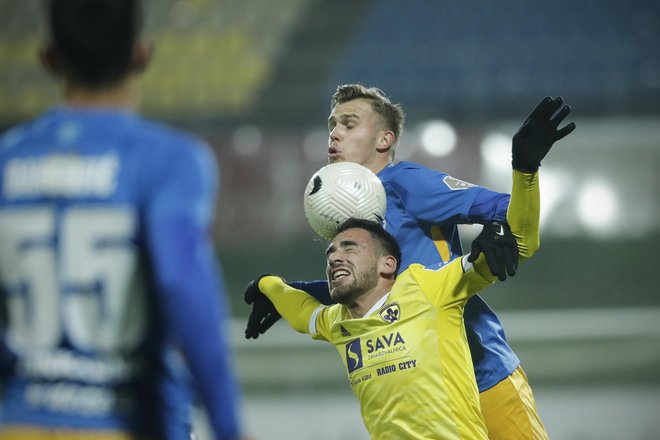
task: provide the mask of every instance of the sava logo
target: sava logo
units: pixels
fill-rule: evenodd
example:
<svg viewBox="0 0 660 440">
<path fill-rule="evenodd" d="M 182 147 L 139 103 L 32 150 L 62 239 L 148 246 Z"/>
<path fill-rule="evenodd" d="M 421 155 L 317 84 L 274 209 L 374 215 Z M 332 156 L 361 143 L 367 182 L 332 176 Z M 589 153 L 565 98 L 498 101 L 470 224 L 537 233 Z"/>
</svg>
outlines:
<svg viewBox="0 0 660 440">
<path fill-rule="evenodd" d="M 367 353 L 372 353 L 379 350 L 389 349 L 394 347 L 400 344 L 406 344 L 399 332 L 391 333 L 388 335 L 379 336 L 374 339 L 369 339 L 366 341 Z"/>
<path fill-rule="evenodd" d="M 358 369 L 363 368 L 363 359 L 362 355 L 360 339 L 358 338 L 347 344 L 346 345 L 346 363 L 347 369 L 349 374 Z"/>
</svg>

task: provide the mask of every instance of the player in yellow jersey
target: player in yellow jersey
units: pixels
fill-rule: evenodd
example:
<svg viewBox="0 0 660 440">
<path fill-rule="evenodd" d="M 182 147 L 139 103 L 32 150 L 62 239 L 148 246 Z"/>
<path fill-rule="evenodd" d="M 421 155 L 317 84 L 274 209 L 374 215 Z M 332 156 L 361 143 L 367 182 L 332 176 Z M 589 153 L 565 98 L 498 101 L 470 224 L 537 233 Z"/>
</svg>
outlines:
<svg viewBox="0 0 660 440">
<path fill-rule="evenodd" d="M 488 439 L 488 434 L 480 409 L 479 396 L 463 322 L 463 308 L 470 297 L 496 280 L 490 271 L 483 255 L 467 255 L 438 269 L 414 264 L 397 276 L 402 254 L 395 239 L 377 224 L 351 219 L 340 228 L 327 250 L 327 274 L 333 306 L 324 306 L 311 296 L 288 285 L 278 276 L 261 276 L 246 291 L 246 300 L 256 305 L 269 299 L 294 329 L 335 345 L 345 365 L 351 387 L 359 400 L 365 424 L 373 439 Z M 558 131 L 558 126 L 571 109 L 567 106 L 553 116 L 558 99 L 545 98 L 532 113 L 514 140 L 513 153 L 513 185 L 507 219 L 517 243 L 521 261 L 531 257 L 539 245 L 538 223 L 539 209 L 538 166 L 554 142 L 572 131 L 576 125 L 571 123 Z M 526 138 L 525 124 L 540 124 L 553 133 L 548 143 Z M 506 224 L 489 223 L 479 235 L 495 242 L 506 235 Z"/>
</svg>

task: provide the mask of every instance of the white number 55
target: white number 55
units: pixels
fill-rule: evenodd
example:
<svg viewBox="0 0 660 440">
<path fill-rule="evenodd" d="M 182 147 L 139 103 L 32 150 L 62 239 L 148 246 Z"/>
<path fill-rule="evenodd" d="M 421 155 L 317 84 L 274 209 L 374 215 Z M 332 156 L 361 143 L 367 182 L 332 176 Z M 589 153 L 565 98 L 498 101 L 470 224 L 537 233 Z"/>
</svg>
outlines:
<svg viewBox="0 0 660 440">
<path fill-rule="evenodd" d="M 82 350 L 102 351 L 131 350 L 141 341 L 145 331 L 145 298 L 139 275 L 137 252 L 131 241 L 136 229 L 136 213 L 130 208 L 93 207 L 89 206 L 56 210 L 49 206 L 12 207 L 0 210 L 0 280 L 6 296 L 8 317 L 7 335 L 10 346 L 17 351 L 55 348 L 66 338 L 75 347 Z"/>
</svg>

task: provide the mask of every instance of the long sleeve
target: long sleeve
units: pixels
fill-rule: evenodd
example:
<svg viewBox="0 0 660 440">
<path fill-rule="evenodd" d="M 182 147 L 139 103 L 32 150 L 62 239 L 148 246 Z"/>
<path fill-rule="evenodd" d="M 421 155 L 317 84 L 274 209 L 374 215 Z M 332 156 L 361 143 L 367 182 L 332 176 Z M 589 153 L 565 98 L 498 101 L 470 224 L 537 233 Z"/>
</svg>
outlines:
<svg viewBox="0 0 660 440">
<path fill-rule="evenodd" d="M 507 220 L 517 241 L 521 261 L 529 258 L 537 251 L 540 246 L 539 226 L 540 210 L 540 200 L 538 172 L 529 174 L 520 172 L 513 170 L 513 184 L 511 198 L 507 214 Z"/>
<path fill-rule="evenodd" d="M 513 181 L 511 197 L 507 213 L 507 220 L 516 239 L 520 257 L 518 261 L 522 262 L 531 257 L 540 247 L 539 229 L 540 207 L 540 198 L 538 172 L 528 174 L 513 170 Z M 484 255 L 480 255 L 474 263 L 474 269 L 487 279 L 495 281 L 496 277 L 491 274 Z M 469 268 L 470 264 L 465 261 L 464 262 Z"/>
<path fill-rule="evenodd" d="M 335 304 L 330 297 L 329 289 L 327 280 L 316 280 L 314 281 L 298 281 L 288 282 L 289 285 L 297 289 L 304 291 L 318 300 L 325 305 L 330 305 Z"/>
<path fill-rule="evenodd" d="M 505 219 L 510 198 L 509 194 L 495 192 L 485 188 L 479 188 L 478 193 L 471 205 L 468 214 L 468 220 L 471 222 L 481 224 L 494 220 L 501 220 Z"/>
<path fill-rule="evenodd" d="M 322 304 L 317 300 L 305 292 L 294 288 L 286 284 L 281 278 L 274 276 L 264 276 L 259 282 L 259 288 L 273 303 L 278 311 L 291 326 L 295 330 L 301 333 L 305 333 L 310 334 L 310 320 L 314 313 Z"/>
<path fill-rule="evenodd" d="M 222 278 L 215 259 L 212 242 L 209 232 L 212 219 L 217 177 L 213 159 L 208 150 L 201 148 L 181 151 L 177 157 L 170 157 L 168 173 L 161 173 L 162 178 L 150 203 L 147 213 L 147 231 L 160 307 L 168 333 L 183 354 L 208 413 L 209 418 L 217 439 L 233 439 L 239 436 L 238 396 L 239 390 L 233 372 L 225 323 L 226 313 Z"/>
</svg>

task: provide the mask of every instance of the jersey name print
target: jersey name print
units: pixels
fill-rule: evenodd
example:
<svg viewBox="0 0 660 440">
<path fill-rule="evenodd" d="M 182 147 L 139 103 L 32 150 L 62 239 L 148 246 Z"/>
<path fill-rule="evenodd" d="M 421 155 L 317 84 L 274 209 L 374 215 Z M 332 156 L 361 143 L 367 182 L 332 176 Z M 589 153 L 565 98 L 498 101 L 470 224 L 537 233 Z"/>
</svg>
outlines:
<svg viewBox="0 0 660 440">
<path fill-rule="evenodd" d="M 8 199 L 13 199 L 39 196 L 96 197 L 109 197 L 117 186 L 117 176 L 119 169 L 119 159 L 115 153 L 104 154 L 87 156 L 52 154 L 46 156 L 11 159 L 5 166 L 4 174 L 3 195 Z"/>
</svg>

